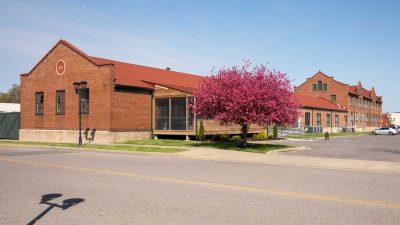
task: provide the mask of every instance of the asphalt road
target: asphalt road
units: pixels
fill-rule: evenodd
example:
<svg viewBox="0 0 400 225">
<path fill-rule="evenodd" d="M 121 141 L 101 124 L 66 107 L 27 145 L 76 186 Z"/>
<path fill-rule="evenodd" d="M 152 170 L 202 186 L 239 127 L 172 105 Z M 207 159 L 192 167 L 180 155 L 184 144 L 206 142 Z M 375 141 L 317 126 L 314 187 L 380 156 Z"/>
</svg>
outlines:
<svg viewBox="0 0 400 225">
<path fill-rule="evenodd" d="M 369 135 L 367 136 L 362 136 L 344 137 L 332 138 L 328 141 L 321 139 L 314 141 L 290 141 L 289 144 L 303 145 L 312 149 L 305 151 L 289 152 L 286 154 L 294 155 L 298 155 L 314 157 L 335 158 L 381 161 L 400 162 L 400 135 L 389 136 L 387 135 Z"/>
<path fill-rule="evenodd" d="M 127 154 L 32 148 L 10 147 L 0 146 L 0 224 L 27 224 L 38 216 L 42 216 L 35 224 L 201 224 L 385 224 L 400 224 L 400 174 L 361 172 L 241 163 L 196 160 L 147 154 Z M 42 196 L 48 194 L 59 194 L 63 195 L 45 203 L 40 203 Z M 74 198 L 63 205 L 63 200 Z"/>
</svg>

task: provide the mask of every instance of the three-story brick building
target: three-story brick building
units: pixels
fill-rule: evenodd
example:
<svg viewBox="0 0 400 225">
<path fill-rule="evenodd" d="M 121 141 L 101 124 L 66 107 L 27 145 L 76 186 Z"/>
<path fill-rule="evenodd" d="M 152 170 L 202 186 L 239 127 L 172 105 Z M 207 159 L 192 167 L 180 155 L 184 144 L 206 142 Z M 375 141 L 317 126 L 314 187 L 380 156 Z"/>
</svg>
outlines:
<svg viewBox="0 0 400 225">
<path fill-rule="evenodd" d="M 374 128 L 381 126 L 382 112 L 382 96 L 377 96 L 377 95 L 373 86 L 370 90 L 364 88 L 360 82 L 356 85 L 350 85 L 336 80 L 332 77 L 325 74 L 320 71 L 316 73 L 316 74 L 309 78 L 303 83 L 294 89 L 295 93 L 310 96 L 321 97 L 337 104 L 339 108 L 345 109 L 349 112 L 342 119 L 344 120 L 347 127 L 353 127 L 359 131 L 361 130 L 368 131 Z"/>
</svg>

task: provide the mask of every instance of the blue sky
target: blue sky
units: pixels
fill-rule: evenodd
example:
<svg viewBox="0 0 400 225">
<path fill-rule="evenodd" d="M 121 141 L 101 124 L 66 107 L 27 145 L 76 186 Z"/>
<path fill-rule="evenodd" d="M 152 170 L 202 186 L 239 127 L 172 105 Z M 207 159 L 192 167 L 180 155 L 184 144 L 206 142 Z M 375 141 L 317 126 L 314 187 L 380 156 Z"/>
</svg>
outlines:
<svg viewBox="0 0 400 225">
<path fill-rule="evenodd" d="M 400 111 L 399 91 L 400 27 L 400 3 L 396 1 L 342 1 L 338 0 L 292 1 L 169 1 L 8 1 L 0 0 L 0 59 L 1 63 L 0 84 L 0 91 L 6 91 L 14 83 L 19 83 L 19 74 L 29 71 L 46 52 L 61 38 L 70 42 L 90 55 L 108 58 L 162 68 L 170 67 L 174 70 L 196 74 L 209 75 L 213 67 L 217 68 L 241 64 L 245 58 L 256 64 L 266 63 L 271 67 L 286 73 L 296 86 L 319 70 L 345 83 L 356 84 L 360 79 L 365 88 L 375 87 L 378 95 L 384 95 L 384 111 Z"/>
</svg>

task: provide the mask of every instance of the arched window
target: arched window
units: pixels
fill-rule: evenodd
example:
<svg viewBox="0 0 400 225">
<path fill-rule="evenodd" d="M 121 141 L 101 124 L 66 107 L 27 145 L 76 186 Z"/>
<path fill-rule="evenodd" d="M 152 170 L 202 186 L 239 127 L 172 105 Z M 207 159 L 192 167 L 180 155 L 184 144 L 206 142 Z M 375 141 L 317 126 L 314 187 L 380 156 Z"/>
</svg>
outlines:
<svg viewBox="0 0 400 225">
<path fill-rule="evenodd" d="M 318 88 L 316 89 L 321 90 L 322 90 L 322 81 L 318 81 L 317 84 Z"/>
</svg>

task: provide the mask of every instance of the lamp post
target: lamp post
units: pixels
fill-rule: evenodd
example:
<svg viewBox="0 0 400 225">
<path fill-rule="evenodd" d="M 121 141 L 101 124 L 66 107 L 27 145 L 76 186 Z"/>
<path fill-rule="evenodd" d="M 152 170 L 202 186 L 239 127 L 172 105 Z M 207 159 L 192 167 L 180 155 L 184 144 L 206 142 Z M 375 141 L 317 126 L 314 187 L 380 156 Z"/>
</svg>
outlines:
<svg viewBox="0 0 400 225">
<path fill-rule="evenodd" d="M 87 83 L 86 81 L 83 81 L 79 82 L 75 82 L 73 83 L 74 89 L 76 94 L 78 94 L 78 106 L 79 124 L 79 134 L 78 145 L 82 145 L 81 125 L 81 119 L 82 111 L 81 113 L 82 94 L 85 89 L 86 89 Z"/>
</svg>

